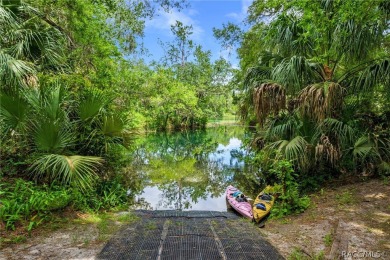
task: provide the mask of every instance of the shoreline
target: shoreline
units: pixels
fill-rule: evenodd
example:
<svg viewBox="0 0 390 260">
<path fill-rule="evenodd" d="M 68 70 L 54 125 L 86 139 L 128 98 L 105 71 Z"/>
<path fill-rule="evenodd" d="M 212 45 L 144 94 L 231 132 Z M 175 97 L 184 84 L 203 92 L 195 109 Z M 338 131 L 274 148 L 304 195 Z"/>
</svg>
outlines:
<svg viewBox="0 0 390 260">
<path fill-rule="evenodd" d="M 324 188 L 317 192 L 310 194 L 312 205 L 302 214 L 290 215 L 280 219 L 271 219 L 266 223 L 266 227 L 258 230 L 269 242 L 273 244 L 284 257 L 294 259 L 323 259 L 329 253 L 333 243 L 336 239 L 335 234 L 337 224 L 340 218 L 347 223 L 346 227 L 349 243 L 348 251 L 362 250 L 376 252 L 385 252 L 390 256 L 390 206 L 388 202 L 390 198 L 390 182 L 378 179 L 367 180 L 367 181 Z M 125 212 L 112 212 L 95 214 L 91 213 L 80 213 L 74 212 L 63 219 L 62 223 L 48 222 L 45 226 L 32 231 L 31 236 L 18 243 L 9 244 L 3 244 L 0 253 L 0 259 L 27 259 L 54 258 L 59 257 L 63 259 L 93 259 L 100 251 L 108 240 L 125 225 L 135 224 L 138 220 L 130 210 Z"/>
</svg>

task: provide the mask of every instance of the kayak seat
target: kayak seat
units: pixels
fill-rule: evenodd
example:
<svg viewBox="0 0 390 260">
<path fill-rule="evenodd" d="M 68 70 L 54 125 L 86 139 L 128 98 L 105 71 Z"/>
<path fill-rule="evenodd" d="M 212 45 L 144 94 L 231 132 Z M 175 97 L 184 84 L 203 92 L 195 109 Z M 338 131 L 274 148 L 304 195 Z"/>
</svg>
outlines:
<svg viewBox="0 0 390 260">
<path fill-rule="evenodd" d="M 260 209 L 264 211 L 266 211 L 266 207 L 263 203 L 260 203 L 256 204 L 256 209 Z"/>
<path fill-rule="evenodd" d="M 267 194 L 263 194 L 259 196 L 259 200 L 260 199 L 267 201 L 271 201 L 272 200 L 272 196 Z"/>
<path fill-rule="evenodd" d="M 247 202 L 247 199 L 244 197 L 240 197 L 242 196 L 236 198 L 237 203 L 238 202 Z"/>
</svg>

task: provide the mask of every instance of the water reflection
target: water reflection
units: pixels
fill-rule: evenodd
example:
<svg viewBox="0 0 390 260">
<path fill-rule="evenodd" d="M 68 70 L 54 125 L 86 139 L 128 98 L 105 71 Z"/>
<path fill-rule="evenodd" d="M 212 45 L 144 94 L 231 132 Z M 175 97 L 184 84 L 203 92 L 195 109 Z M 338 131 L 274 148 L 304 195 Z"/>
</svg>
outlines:
<svg viewBox="0 0 390 260">
<path fill-rule="evenodd" d="M 137 203 L 134 207 L 142 209 L 212 210 L 226 211 L 226 206 L 224 194 L 226 187 L 230 184 L 236 184 L 235 176 L 243 171 L 244 164 L 240 157 L 246 152 L 241 147 L 242 141 L 245 136 L 244 127 L 225 127 L 212 128 L 205 131 L 199 131 L 171 134 L 154 134 L 137 140 L 137 147 L 130 155 L 132 166 L 144 180 L 145 186 L 140 194 L 136 197 Z"/>
</svg>

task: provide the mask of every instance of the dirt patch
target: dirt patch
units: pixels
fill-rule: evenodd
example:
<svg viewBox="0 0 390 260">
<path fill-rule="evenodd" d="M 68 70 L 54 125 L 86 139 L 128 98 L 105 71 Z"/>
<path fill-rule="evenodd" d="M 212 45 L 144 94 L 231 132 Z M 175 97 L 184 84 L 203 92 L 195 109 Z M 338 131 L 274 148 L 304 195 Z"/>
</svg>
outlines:
<svg viewBox="0 0 390 260">
<path fill-rule="evenodd" d="M 344 231 L 348 238 L 348 253 L 359 252 L 368 252 L 365 254 L 372 254 L 380 259 L 390 259 L 390 187 L 388 183 L 380 180 L 371 180 L 366 182 L 347 185 L 332 189 L 324 189 L 317 193 L 311 195 L 312 205 L 303 214 L 292 216 L 277 220 L 270 220 L 265 229 L 261 231 L 268 239 L 281 253 L 286 258 L 290 257 L 299 252 L 308 258 L 323 257 L 329 254 L 333 242 L 335 238 L 335 231 L 340 219 L 346 223 Z M 364 253 L 356 253 L 355 256 L 361 255 Z"/>
<path fill-rule="evenodd" d="M 95 243 L 98 235 L 98 229 L 92 225 L 88 227 L 76 227 L 72 229 L 57 231 L 45 237 L 36 237 L 29 240 L 24 244 L 20 245 L 14 245 L 3 249 L 0 253 L 0 259 L 80 259 L 93 259 L 105 242 Z"/>
<path fill-rule="evenodd" d="M 10 245 L 0 250 L 0 259 L 90 259 L 95 259 L 95 257 L 100 251 L 113 234 L 117 232 L 124 225 L 132 222 L 137 219 L 126 211 L 121 213 L 99 215 L 87 214 L 83 214 L 73 220 L 65 226 L 56 231 L 46 231 L 30 238 L 25 242 L 21 244 L 16 244 Z"/>
</svg>

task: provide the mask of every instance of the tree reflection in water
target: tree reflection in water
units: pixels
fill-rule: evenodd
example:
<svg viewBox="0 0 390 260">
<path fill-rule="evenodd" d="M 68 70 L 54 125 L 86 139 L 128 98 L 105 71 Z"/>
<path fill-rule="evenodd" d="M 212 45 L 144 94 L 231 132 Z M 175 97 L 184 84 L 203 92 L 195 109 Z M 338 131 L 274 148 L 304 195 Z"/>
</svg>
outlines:
<svg viewBox="0 0 390 260">
<path fill-rule="evenodd" d="M 205 131 L 198 131 L 170 134 L 154 134 L 137 140 L 139 146 L 131 153 L 132 165 L 144 180 L 145 187 L 142 193 L 138 195 L 138 208 L 149 209 L 169 209 L 186 210 L 190 209 L 209 210 L 226 210 L 226 205 L 224 201 L 224 191 L 229 184 L 239 184 L 235 178 L 237 174 L 241 176 L 245 165 L 240 158 L 246 152 L 240 147 L 245 134 L 243 127 L 223 126 L 225 127 L 210 128 Z"/>
</svg>

